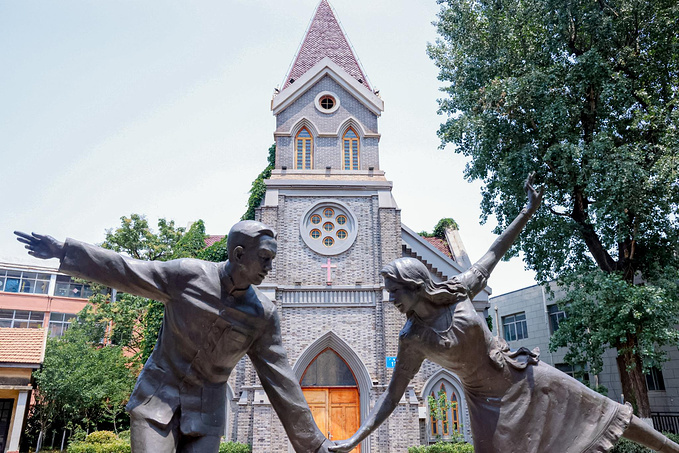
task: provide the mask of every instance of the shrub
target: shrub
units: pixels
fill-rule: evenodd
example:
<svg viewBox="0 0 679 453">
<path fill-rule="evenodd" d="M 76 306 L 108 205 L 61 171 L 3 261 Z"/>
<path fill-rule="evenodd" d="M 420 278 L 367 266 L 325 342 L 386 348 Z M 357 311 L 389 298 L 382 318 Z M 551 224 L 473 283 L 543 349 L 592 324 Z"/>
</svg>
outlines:
<svg viewBox="0 0 679 453">
<path fill-rule="evenodd" d="M 225 443 L 221 443 L 219 449 L 219 453 L 251 453 L 251 449 L 250 445 L 240 443 L 236 442 L 227 442 Z"/>
<path fill-rule="evenodd" d="M 118 433 L 118 439 L 123 440 L 129 442 L 130 440 L 130 430 L 126 430 Z"/>
<path fill-rule="evenodd" d="M 85 442 L 92 444 L 100 444 L 111 443 L 117 440 L 116 434 L 110 431 L 106 431 L 102 430 L 103 431 L 95 431 L 86 436 Z"/>
<path fill-rule="evenodd" d="M 427 446 L 423 446 L 411 447 L 408 448 L 408 453 L 473 453 L 474 449 L 472 444 L 464 443 L 452 443 L 444 442 L 440 441 L 435 444 Z"/>
<path fill-rule="evenodd" d="M 106 443 L 98 443 L 76 442 L 69 444 L 67 451 L 69 453 L 131 453 L 131 447 L 129 443 L 121 440 L 115 440 L 114 442 Z"/>
</svg>

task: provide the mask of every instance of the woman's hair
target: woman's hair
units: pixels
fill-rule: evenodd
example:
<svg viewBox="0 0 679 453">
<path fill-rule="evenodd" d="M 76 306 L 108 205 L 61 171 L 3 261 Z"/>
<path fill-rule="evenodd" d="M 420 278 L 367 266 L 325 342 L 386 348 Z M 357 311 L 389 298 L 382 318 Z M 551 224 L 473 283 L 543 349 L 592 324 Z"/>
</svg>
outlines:
<svg viewBox="0 0 679 453">
<path fill-rule="evenodd" d="M 450 305 L 468 297 L 467 288 L 454 277 L 450 280 L 440 283 L 432 280 L 428 270 L 424 264 L 415 258 L 406 257 L 396 259 L 382 269 L 381 274 L 385 279 L 389 279 L 397 283 L 404 285 L 418 288 L 422 287 L 431 302 L 438 305 Z"/>
</svg>

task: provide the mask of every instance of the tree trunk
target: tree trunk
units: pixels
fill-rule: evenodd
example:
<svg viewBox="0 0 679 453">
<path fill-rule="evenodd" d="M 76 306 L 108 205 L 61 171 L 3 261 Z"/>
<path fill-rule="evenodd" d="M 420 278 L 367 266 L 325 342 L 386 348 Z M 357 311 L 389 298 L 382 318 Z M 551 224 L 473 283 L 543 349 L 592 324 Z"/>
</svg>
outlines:
<svg viewBox="0 0 679 453">
<path fill-rule="evenodd" d="M 641 359 L 638 355 L 631 352 L 634 339 L 628 336 L 628 343 L 623 350 L 618 346 L 618 355 L 616 359 L 618 369 L 622 385 L 623 393 L 625 400 L 633 405 L 635 414 L 641 418 L 651 418 L 650 406 L 645 379 L 642 369 L 642 363 Z M 634 364 L 629 368 L 627 367 L 631 364 Z"/>
</svg>

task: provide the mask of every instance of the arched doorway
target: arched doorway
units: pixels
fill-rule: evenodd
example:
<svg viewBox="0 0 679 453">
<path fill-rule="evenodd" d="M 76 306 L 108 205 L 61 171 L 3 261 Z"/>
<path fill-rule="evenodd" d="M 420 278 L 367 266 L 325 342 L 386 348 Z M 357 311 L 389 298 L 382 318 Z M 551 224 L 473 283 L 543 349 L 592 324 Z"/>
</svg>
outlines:
<svg viewBox="0 0 679 453">
<path fill-rule="evenodd" d="M 305 370 L 300 382 L 302 389 L 319 429 L 331 440 L 337 440 L 346 439 L 352 436 L 360 426 L 360 398 L 358 385 L 355 377 L 348 365 L 333 349 L 327 348 L 317 355 Z M 360 453 L 360 446 L 352 451 Z"/>
</svg>

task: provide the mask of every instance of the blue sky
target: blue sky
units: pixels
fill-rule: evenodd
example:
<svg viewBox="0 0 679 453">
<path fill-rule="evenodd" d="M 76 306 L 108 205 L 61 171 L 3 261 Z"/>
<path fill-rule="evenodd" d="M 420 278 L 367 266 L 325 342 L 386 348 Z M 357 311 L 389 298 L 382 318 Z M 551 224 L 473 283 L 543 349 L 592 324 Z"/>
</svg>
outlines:
<svg viewBox="0 0 679 453">
<path fill-rule="evenodd" d="M 0 1 L 0 189 L 4 200 L 0 226 L 0 260 L 30 262 L 11 233 L 15 229 L 48 233 L 60 239 L 68 236 L 94 243 L 103 241 L 105 229 L 117 226 L 122 215 L 145 214 L 153 224 L 161 216 L 184 226 L 197 219 L 204 219 L 209 234 L 223 234 L 243 214 L 251 182 L 266 164 L 267 149 L 273 142 L 274 119 L 269 108 L 273 90 L 283 80 L 317 4 L 316 0 L 137 1 L 127 0 Z M 436 130 L 444 119 L 436 114 L 440 85 L 435 67 L 425 54 L 426 43 L 437 39 L 432 23 L 439 8 L 436 2 L 334 0 L 332 4 L 373 86 L 379 88 L 386 107 L 380 121 L 381 167 L 394 184 L 393 194 L 402 211 L 402 221 L 415 231 L 431 230 L 441 217 L 453 217 L 460 224 L 460 232 L 472 260 L 478 259 L 494 239 L 492 222 L 479 226 L 480 184 L 463 181 L 465 158 L 439 146 Z M 495 295 L 534 284 L 532 274 L 524 270 L 520 259 L 500 264 L 489 281 Z"/>
</svg>

